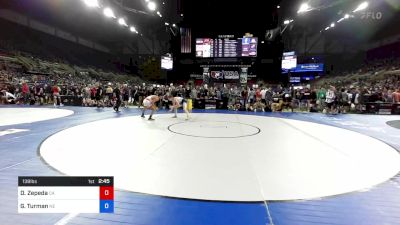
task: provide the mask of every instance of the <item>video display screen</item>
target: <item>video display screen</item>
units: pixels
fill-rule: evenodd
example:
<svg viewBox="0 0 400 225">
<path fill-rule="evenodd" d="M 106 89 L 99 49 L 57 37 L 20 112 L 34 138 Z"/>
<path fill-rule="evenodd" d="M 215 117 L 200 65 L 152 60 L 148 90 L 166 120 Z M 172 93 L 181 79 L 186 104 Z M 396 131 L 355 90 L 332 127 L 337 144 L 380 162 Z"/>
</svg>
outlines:
<svg viewBox="0 0 400 225">
<path fill-rule="evenodd" d="M 285 70 L 289 70 L 293 69 L 297 67 L 297 55 L 296 57 L 295 52 L 286 52 L 283 54 L 282 61 L 282 69 Z"/>
<path fill-rule="evenodd" d="M 258 37 L 244 37 L 242 38 L 219 38 L 215 39 L 207 38 L 196 38 L 196 57 L 203 58 L 217 58 L 240 57 L 257 57 L 257 53 Z"/>
<path fill-rule="evenodd" d="M 161 67 L 162 69 L 171 70 L 173 69 L 173 59 L 170 57 L 166 56 L 162 56 L 161 59 Z"/>
</svg>

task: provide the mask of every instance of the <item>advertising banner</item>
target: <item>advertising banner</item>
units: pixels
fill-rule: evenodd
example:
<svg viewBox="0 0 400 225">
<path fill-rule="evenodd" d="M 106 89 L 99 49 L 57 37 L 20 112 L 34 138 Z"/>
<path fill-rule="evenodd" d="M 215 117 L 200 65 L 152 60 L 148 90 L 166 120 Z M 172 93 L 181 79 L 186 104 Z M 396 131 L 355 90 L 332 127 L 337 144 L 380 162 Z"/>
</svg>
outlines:
<svg viewBox="0 0 400 225">
<path fill-rule="evenodd" d="M 238 81 L 240 77 L 239 72 L 240 71 L 234 70 L 215 70 L 210 72 L 210 78 L 214 80 L 215 81 L 228 81 L 226 82 L 236 81 L 234 80 Z"/>
<path fill-rule="evenodd" d="M 208 84 L 210 81 L 210 77 L 209 68 L 204 67 L 203 70 L 203 83 Z"/>
<path fill-rule="evenodd" d="M 247 78 L 248 74 L 248 68 L 241 68 L 240 79 L 240 83 L 243 84 L 247 84 L 248 80 L 247 82 L 248 76 Z"/>
<path fill-rule="evenodd" d="M 295 69 L 292 69 L 291 72 L 323 72 L 324 70 L 324 64 L 320 63 L 312 63 L 310 64 L 298 64 Z"/>
</svg>

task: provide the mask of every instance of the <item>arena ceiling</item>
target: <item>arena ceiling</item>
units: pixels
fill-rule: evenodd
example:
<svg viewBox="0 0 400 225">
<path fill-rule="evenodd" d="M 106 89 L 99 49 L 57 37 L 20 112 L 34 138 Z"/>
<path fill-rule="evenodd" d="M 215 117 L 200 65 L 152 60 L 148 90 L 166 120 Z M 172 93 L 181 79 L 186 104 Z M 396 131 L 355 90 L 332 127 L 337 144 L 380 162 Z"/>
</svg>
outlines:
<svg viewBox="0 0 400 225">
<path fill-rule="evenodd" d="M 242 31 L 261 30 L 276 26 L 278 16 L 276 11 L 276 7 L 281 0 L 272 0 L 266 1 L 252 0 L 242 1 L 220 0 L 153 0 L 157 5 L 157 10 L 163 15 L 160 17 L 154 12 L 150 12 L 144 0 L 97 0 L 104 6 L 108 6 L 113 9 L 116 15 L 124 17 L 128 22 L 135 25 L 138 31 L 145 35 L 151 35 L 162 36 L 160 32 L 165 33 L 165 22 L 183 25 L 207 32 L 214 31 L 233 31 L 238 30 Z M 72 0 L 68 1 L 64 0 L 15 0 L 11 1 L 0 1 L 0 8 L 8 8 L 38 20 L 84 36 L 96 41 L 104 43 L 109 43 L 118 42 L 123 40 L 137 38 L 116 24 L 115 20 L 111 20 L 103 16 L 101 10 L 85 7 L 82 0 Z"/>
<path fill-rule="evenodd" d="M 110 6 L 118 17 L 123 17 L 130 24 L 134 25 L 142 35 L 167 43 L 171 37 L 170 28 L 165 26 L 165 22 L 179 26 L 191 27 L 201 36 L 205 34 L 220 34 L 252 32 L 259 36 L 268 29 L 272 29 L 282 24 L 285 19 L 293 19 L 294 23 L 289 26 L 286 32 L 292 35 L 302 35 L 306 32 L 316 34 L 354 9 L 364 0 L 307 0 L 313 10 L 303 14 L 298 14 L 297 11 L 304 0 L 270 0 L 266 1 L 254 0 L 239 1 L 225 0 L 154 0 L 157 5 L 157 10 L 162 14 L 162 18 L 148 9 L 145 0 L 99 0 L 103 6 Z M 35 19 L 71 32 L 108 46 L 119 45 L 137 40 L 140 36 L 117 24 L 115 20 L 111 20 L 103 16 L 101 10 L 86 7 L 82 0 L 14 0 L 12 1 L 0 1 L 0 8 L 10 9 Z M 355 42 L 377 40 L 399 33 L 400 15 L 400 0 L 369 0 L 370 6 L 367 11 L 376 15 L 380 13 L 382 18 L 378 19 L 370 18 L 362 19 L 360 13 L 356 17 L 341 24 L 326 32 L 329 36 L 336 39 L 340 38 L 352 40 Z"/>
<path fill-rule="evenodd" d="M 325 33 L 328 36 L 334 39 L 341 39 L 356 42 L 368 42 L 380 40 L 386 37 L 392 36 L 400 33 L 400 1 L 396 0 L 319 0 L 311 0 L 307 1 L 312 9 L 311 11 L 301 14 L 297 13 L 301 4 L 306 1 L 300 0 L 283 0 L 281 4 L 281 24 L 286 19 L 293 19 L 294 21 L 288 28 L 288 33 L 295 35 L 302 35 L 305 31 L 309 34 Z M 350 14 L 363 2 L 369 2 L 368 9 L 355 13 L 353 18 L 338 23 L 336 22 L 346 14 Z M 326 27 L 330 26 L 334 22 L 335 28 L 325 31 Z"/>
<path fill-rule="evenodd" d="M 130 32 L 128 28 L 121 26 L 114 20 L 105 17 L 101 9 L 86 7 L 83 1 L 79 0 L 15 0 L 11 1 L 0 1 L 0 8 L 10 9 L 45 23 L 85 37 L 89 39 L 109 46 L 113 44 L 133 41 L 139 36 Z M 139 32 L 145 36 L 150 36 L 155 34 L 160 38 L 166 38 L 161 35 L 156 34 L 161 30 L 165 30 L 164 20 L 174 21 L 179 19 L 176 9 L 177 0 L 164 0 L 157 3 L 157 9 L 162 13 L 163 17 L 161 18 L 154 12 L 152 12 L 148 9 L 145 0 L 98 0 L 103 7 L 108 7 L 112 8 L 116 16 L 124 18 L 129 25 L 134 25 Z"/>
<path fill-rule="evenodd" d="M 239 1 L 225 0 L 181 0 L 182 9 L 184 13 L 184 24 L 193 27 L 194 29 L 206 32 L 218 32 L 218 33 L 235 31 L 242 32 L 246 31 L 251 32 L 269 29 L 276 28 L 278 19 L 277 6 L 281 0 L 270 0 L 266 1 L 254 0 Z"/>
</svg>

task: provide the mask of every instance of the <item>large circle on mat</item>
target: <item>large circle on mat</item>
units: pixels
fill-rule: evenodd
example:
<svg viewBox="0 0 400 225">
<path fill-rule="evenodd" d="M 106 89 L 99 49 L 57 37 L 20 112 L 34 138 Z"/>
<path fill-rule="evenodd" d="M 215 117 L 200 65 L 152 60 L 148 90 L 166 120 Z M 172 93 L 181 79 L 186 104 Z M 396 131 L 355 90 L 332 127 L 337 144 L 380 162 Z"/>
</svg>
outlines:
<svg viewBox="0 0 400 225">
<path fill-rule="evenodd" d="M 320 198 L 366 189 L 390 179 L 400 171 L 400 156 L 396 150 L 381 141 L 359 133 L 340 128 L 309 122 L 278 118 L 235 114 L 219 114 L 193 114 L 189 122 L 184 121 L 184 116 L 180 115 L 181 119 L 174 119 L 169 115 L 154 115 L 155 121 L 149 121 L 138 116 L 109 119 L 89 123 L 70 128 L 55 134 L 44 141 L 40 148 L 40 154 L 49 165 L 67 175 L 76 176 L 114 176 L 116 188 L 147 194 L 180 198 L 222 201 L 239 201 L 290 200 Z M 176 134 L 168 129 L 172 125 L 172 129 L 189 135 Z M 212 137 L 217 138 L 199 138 L 192 135 Z"/>
</svg>

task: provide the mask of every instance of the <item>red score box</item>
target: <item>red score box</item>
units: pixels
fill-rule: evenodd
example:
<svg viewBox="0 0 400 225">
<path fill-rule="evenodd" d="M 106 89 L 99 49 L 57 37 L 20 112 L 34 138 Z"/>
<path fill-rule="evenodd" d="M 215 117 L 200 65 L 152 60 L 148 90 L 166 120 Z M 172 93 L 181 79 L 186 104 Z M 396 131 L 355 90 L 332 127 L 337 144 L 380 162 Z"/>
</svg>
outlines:
<svg viewBox="0 0 400 225">
<path fill-rule="evenodd" d="M 100 200 L 113 200 L 114 198 L 114 190 L 113 186 L 101 186 L 100 189 Z"/>
</svg>

